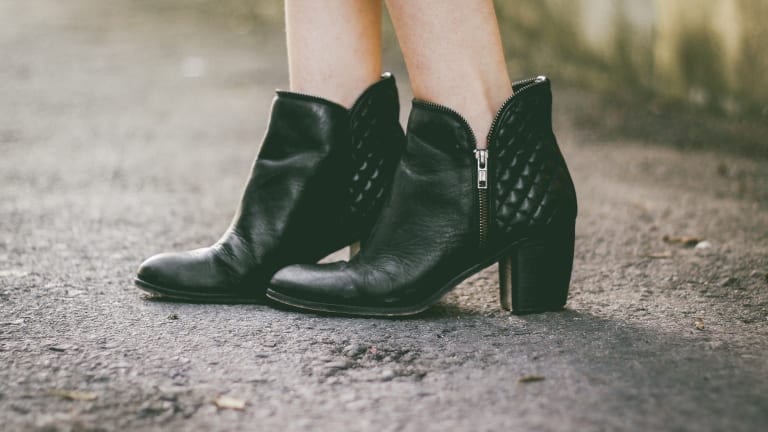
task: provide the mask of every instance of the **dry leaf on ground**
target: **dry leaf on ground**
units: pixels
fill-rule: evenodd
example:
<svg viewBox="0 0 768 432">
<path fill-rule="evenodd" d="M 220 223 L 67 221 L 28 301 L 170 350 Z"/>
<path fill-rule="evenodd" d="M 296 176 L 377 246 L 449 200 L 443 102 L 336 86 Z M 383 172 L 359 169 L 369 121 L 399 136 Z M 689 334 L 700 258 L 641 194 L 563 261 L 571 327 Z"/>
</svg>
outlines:
<svg viewBox="0 0 768 432">
<path fill-rule="evenodd" d="M 537 382 L 545 380 L 545 377 L 537 375 L 523 375 L 525 376 L 521 376 L 518 380 L 518 383 L 528 383 Z"/>
<path fill-rule="evenodd" d="M 696 320 L 695 322 L 695 326 L 697 330 L 704 330 L 705 327 L 703 321 L 701 320 Z"/>
<path fill-rule="evenodd" d="M 677 237 L 665 235 L 661 238 L 664 242 L 672 244 L 679 244 L 685 247 L 694 247 L 698 244 L 704 240 L 704 239 L 694 236 L 685 236 Z"/>
<path fill-rule="evenodd" d="M 213 402 L 217 407 L 221 409 L 244 410 L 247 401 L 227 396 L 220 396 Z"/>
</svg>

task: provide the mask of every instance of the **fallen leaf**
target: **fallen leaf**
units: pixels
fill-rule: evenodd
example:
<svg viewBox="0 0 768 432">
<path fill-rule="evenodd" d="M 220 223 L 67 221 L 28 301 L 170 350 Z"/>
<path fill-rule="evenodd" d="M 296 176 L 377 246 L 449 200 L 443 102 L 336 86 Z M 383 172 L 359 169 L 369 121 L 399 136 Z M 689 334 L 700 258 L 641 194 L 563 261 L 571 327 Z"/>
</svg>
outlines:
<svg viewBox="0 0 768 432">
<path fill-rule="evenodd" d="M 672 237 L 674 236 L 664 235 L 662 239 L 664 242 L 672 244 L 680 244 L 685 247 L 694 247 L 698 244 L 704 240 L 698 237 L 692 236 Z"/>
<path fill-rule="evenodd" d="M 656 252 L 641 254 L 638 256 L 642 257 L 656 259 L 663 259 L 670 258 L 674 255 L 669 251 L 665 251 L 661 252 Z"/>
<path fill-rule="evenodd" d="M 525 375 L 518 378 L 518 383 L 528 383 L 537 382 L 545 380 L 545 377 L 537 375 Z"/>
<path fill-rule="evenodd" d="M 696 320 L 695 322 L 695 326 L 697 330 L 704 330 L 705 328 L 704 324 L 702 320 Z"/>
<path fill-rule="evenodd" d="M 213 403 L 220 409 L 244 410 L 246 403 L 246 401 L 227 396 L 219 396 Z"/>
<path fill-rule="evenodd" d="M 91 401 L 95 400 L 99 397 L 96 393 L 71 390 L 62 390 L 51 390 L 50 395 L 73 401 Z"/>
</svg>

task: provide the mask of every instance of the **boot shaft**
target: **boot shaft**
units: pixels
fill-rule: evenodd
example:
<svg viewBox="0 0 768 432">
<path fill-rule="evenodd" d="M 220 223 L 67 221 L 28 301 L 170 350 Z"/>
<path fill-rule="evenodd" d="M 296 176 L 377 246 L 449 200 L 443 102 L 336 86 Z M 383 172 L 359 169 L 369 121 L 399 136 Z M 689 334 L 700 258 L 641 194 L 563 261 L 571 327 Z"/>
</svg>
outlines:
<svg viewBox="0 0 768 432">
<path fill-rule="evenodd" d="M 311 231 L 316 233 L 318 228 L 332 234 L 334 246 L 342 247 L 354 241 L 365 239 L 369 232 L 390 189 L 393 172 L 405 145 L 404 133 L 399 121 L 399 100 L 394 76 L 385 72 L 380 80 L 368 87 L 350 109 L 319 97 L 279 90 L 273 102 L 271 116 L 263 144 L 255 161 L 238 216 L 250 209 L 261 213 L 267 204 L 251 205 L 250 200 L 265 196 L 263 190 L 270 189 L 263 182 L 274 184 L 274 176 L 286 177 L 277 187 L 289 195 L 300 192 L 308 198 L 301 201 L 308 204 L 294 212 L 297 227 L 311 227 Z M 249 214 L 246 219 L 263 222 L 264 217 Z M 292 189 L 291 184 L 312 190 L 309 193 Z M 289 222 L 276 217 L 268 217 L 275 224 Z M 297 178 L 291 181 L 291 174 L 296 172 Z M 308 230 L 299 228 L 291 231 L 303 232 Z M 319 176 L 311 175 L 314 170 Z"/>
</svg>

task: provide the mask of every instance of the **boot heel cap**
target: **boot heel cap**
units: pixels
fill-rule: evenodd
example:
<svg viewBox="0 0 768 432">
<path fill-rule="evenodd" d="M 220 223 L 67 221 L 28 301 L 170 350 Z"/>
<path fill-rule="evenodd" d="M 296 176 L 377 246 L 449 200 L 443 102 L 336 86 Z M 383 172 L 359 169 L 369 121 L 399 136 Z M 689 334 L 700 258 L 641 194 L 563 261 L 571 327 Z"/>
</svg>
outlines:
<svg viewBox="0 0 768 432">
<path fill-rule="evenodd" d="M 574 223 L 560 227 L 554 227 L 545 234 L 524 240 L 499 261 L 499 287 L 500 301 L 502 308 L 518 315 L 564 310 L 568 294 L 572 269 L 574 246 Z"/>
</svg>

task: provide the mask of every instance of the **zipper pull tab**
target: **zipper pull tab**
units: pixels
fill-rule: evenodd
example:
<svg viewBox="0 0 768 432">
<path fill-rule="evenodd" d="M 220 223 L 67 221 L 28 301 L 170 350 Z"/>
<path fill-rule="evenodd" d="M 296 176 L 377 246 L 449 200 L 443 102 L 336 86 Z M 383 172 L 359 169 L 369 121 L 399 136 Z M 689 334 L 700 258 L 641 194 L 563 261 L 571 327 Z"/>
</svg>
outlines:
<svg viewBox="0 0 768 432">
<path fill-rule="evenodd" d="M 487 167 L 488 149 L 476 149 L 475 154 L 477 161 L 477 189 L 487 189 L 488 184 L 487 177 Z"/>
</svg>

